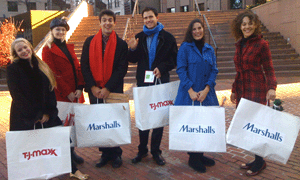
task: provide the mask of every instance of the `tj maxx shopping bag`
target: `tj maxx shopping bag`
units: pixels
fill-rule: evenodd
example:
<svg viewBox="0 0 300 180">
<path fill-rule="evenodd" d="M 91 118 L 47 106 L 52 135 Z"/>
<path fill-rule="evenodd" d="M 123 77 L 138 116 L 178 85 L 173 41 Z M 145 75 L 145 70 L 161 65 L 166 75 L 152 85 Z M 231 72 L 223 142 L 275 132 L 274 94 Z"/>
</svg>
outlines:
<svg viewBox="0 0 300 180">
<path fill-rule="evenodd" d="M 80 106 L 75 106 L 74 110 L 76 113 L 75 119 L 75 123 L 77 142 L 77 147 L 114 147 L 131 143 L 131 123 L 129 105 L 128 103 L 112 103 L 110 104 L 96 104 Z"/>
<path fill-rule="evenodd" d="M 169 149 L 172 150 L 184 151 L 195 152 L 226 152 L 225 129 L 225 110 L 223 107 L 211 106 L 171 106 L 170 109 L 169 139 Z"/>
<path fill-rule="evenodd" d="M 146 130 L 165 126 L 169 124 L 169 107 L 173 105 L 176 98 L 180 80 L 168 83 L 151 86 L 141 87 L 137 87 L 133 88 L 133 96 L 134 100 L 135 112 L 136 127 L 142 130 Z"/>
<path fill-rule="evenodd" d="M 242 98 L 237 108 L 230 126 L 227 133 L 227 143 L 246 150 L 263 157 L 286 164 L 293 149 L 295 142 L 297 138 L 300 126 L 300 121 L 298 117 L 291 115 L 287 113 L 278 111 L 264 105 Z"/>
<path fill-rule="evenodd" d="M 70 127 L 52 127 L 54 128 L 40 129 L 36 130 L 18 131 L 8 131 L 6 134 L 6 147 L 7 155 L 8 177 L 9 180 L 32 179 L 48 179 L 67 173 L 71 172 L 70 142 Z"/>
</svg>

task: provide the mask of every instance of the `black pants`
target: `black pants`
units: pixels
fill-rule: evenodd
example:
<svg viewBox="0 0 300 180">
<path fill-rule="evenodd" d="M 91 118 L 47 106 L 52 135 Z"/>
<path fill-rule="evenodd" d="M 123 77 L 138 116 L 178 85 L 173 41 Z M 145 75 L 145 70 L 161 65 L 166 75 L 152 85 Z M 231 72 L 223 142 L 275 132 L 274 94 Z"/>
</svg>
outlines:
<svg viewBox="0 0 300 180">
<path fill-rule="evenodd" d="M 117 157 L 121 157 L 122 153 L 122 149 L 118 146 L 119 147 L 109 147 L 99 148 L 99 151 L 102 151 L 102 158 L 115 159 Z M 88 91 L 89 98 L 90 102 L 90 104 L 97 104 L 97 98 L 93 95 L 91 91 Z M 98 99 L 98 104 L 103 103 L 103 99 Z"/>
<path fill-rule="evenodd" d="M 152 155 L 157 154 L 161 154 L 160 146 L 162 137 L 163 135 L 163 127 L 159 128 L 157 128 L 152 130 L 151 143 L 151 153 Z M 147 130 L 143 131 L 139 130 L 139 133 L 140 143 L 138 147 L 139 150 L 139 154 L 145 154 L 149 151 L 148 150 L 147 146 L 149 137 L 150 130 Z"/>
</svg>

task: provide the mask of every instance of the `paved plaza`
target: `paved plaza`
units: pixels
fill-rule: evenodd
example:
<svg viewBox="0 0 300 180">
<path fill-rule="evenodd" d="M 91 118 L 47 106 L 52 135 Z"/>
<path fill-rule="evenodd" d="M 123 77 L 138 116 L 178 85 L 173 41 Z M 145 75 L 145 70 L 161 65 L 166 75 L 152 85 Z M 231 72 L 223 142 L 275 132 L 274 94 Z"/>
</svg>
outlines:
<svg viewBox="0 0 300 180">
<path fill-rule="evenodd" d="M 253 155 L 246 151 L 227 145 L 227 153 L 204 153 L 208 156 L 212 158 L 216 161 L 216 165 L 212 167 L 208 167 L 206 173 L 198 173 L 188 166 L 188 155 L 184 152 L 170 151 L 168 148 L 169 128 L 165 127 L 161 146 L 162 154 L 167 163 L 163 166 L 156 165 L 150 154 L 138 164 L 132 164 L 131 159 L 137 155 L 137 147 L 139 143 L 138 134 L 138 130 L 135 126 L 133 101 L 132 98 L 132 88 L 136 86 L 132 84 L 126 84 L 124 92 L 131 95 L 130 105 L 131 109 L 132 133 L 132 144 L 128 145 L 122 146 L 123 152 L 123 165 L 117 169 L 112 168 L 111 163 L 101 168 L 96 168 L 95 165 L 99 160 L 101 155 L 96 147 L 90 148 L 76 148 L 76 152 L 85 159 L 85 163 L 78 166 L 81 171 L 90 175 L 90 180 L 112 180 L 116 179 L 133 180 L 143 180 L 170 179 L 174 180 L 199 179 L 217 180 L 250 179 L 263 179 L 278 180 L 276 179 L 293 180 L 300 179 L 300 141 L 299 134 L 293 151 L 287 164 L 285 165 L 267 160 L 267 168 L 259 175 L 250 178 L 245 176 L 245 170 L 240 170 L 239 165 L 244 162 L 247 162 L 253 159 Z M 278 78 L 279 83 L 277 91 L 277 97 L 284 101 L 283 107 L 285 112 L 300 116 L 299 108 L 300 102 L 300 77 L 290 77 L 288 78 Z M 0 179 L 7 179 L 7 165 L 6 156 L 5 133 L 8 129 L 11 98 L 9 92 L 4 90 L 0 92 L 0 158 Z M 226 131 L 231 121 L 236 107 L 229 100 L 232 80 L 217 80 L 217 84 L 216 88 L 219 100 L 219 103 L 225 96 L 227 100 L 224 105 L 226 112 Z M 70 179 L 68 175 L 64 175 L 53 179 L 65 180 Z"/>
</svg>

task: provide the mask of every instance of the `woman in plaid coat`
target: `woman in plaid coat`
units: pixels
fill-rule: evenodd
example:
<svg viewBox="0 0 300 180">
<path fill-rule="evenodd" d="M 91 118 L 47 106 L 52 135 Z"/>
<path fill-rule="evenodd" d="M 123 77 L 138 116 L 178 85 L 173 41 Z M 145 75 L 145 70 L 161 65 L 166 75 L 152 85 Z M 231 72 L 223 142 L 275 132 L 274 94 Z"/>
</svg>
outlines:
<svg viewBox="0 0 300 180">
<path fill-rule="evenodd" d="M 247 11 L 238 15 L 232 23 L 232 31 L 236 40 L 241 39 L 236 44 L 236 50 L 234 58 L 235 67 L 237 72 L 232 88 L 231 101 L 237 105 L 242 97 L 243 98 L 266 105 L 268 100 L 275 100 L 276 95 L 275 91 L 277 86 L 277 83 L 275 75 L 268 42 L 263 39 L 262 38 L 258 16 L 249 11 Z M 248 169 L 246 175 L 251 176 L 256 175 L 266 168 L 266 163 L 262 157 L 255 155 L 255 160 L 250 163 L 242 164 L 241 169 Z"/>
</svg>

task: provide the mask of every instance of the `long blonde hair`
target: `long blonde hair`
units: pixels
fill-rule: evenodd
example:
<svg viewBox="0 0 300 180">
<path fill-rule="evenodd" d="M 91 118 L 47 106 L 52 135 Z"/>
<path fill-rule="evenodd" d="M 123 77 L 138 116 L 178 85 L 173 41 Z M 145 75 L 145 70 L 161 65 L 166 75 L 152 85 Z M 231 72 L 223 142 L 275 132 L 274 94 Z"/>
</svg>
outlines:
<svg viewBox="0 0 300 180">
<path fill-rule="evenodd" d="M 30 48 L 32 52 L 32 56 L 35 56 L 38 61 L 38 66 L 41 71 L 46 75 L 49 80 L 50 84 L 50 90 L 53 90 L 56 86 L 56 81 L 52 71 L 47 64 L 38 57 L 34 51 L 34 50 L 30 42 L 27 40 L 23 38 L 18 38 L 14 40 L 11 45 L 11 60 L 12 64 L 15 60 L 21 59 L 20 58 L 17 54 L 16 50 L 15 49 L 15 45 L 18 43 L 22 42 L 28 45 Z"/>
</svg>

